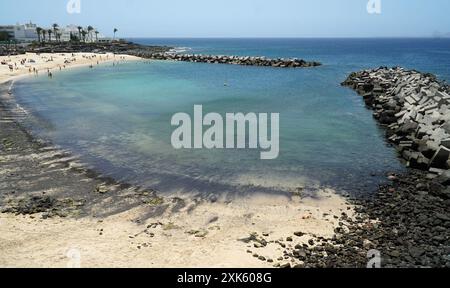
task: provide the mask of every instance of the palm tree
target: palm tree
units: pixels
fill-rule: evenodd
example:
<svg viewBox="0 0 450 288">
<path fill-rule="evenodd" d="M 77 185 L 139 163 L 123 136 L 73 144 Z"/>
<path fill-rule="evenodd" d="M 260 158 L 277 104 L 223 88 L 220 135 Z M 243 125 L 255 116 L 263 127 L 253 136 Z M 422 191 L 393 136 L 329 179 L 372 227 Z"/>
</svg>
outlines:
<svg viewBox="0 0 450 288">
<path fill-rule="evenodd" d="M 83 29 L 81 33 L 82 35 L 84 43 L 85 41 L 86 43 L 86 36 L 88 33 L 84 30 Z"/>
<path fill-rule="evenodd" d="M 46 39 L 45 36 L 47 32 L 47 30 L 43 29 L 42 32 L 43 41 L 44 43 Z"/>
<path fill-rule="evenodd" d="M 88 26 L 87 30 L 91 43 L 93 39 L 92 33 L 94 30 L 95 29 L 91 26 Z"/>
<path fill-rule="evenodd" d="M 95 32 L 96 38 L 96 42 L 98 42 L 98 37 L 99 31 L 96 30 Z"/>
<path fill-rule="evenodd" d="M 49 42 L 51 42 L 51 35 L 53 32 L 50 28 L 47 32 L 49 36 Z"/>
<path fill-rule="evenodd" d="M 55 38 L 55 41 L 59 41 L 59 35 L 60 33 L 58 28 L 57 28 L 53 30 L 53 34 Z"/>
<path fill-rule="evenodd" d="M 79 39 L 81 42 L 82 36 L 82 32 L 83 28 L 80 26 L 77 27 L 79 34 Z"/>
<path fill-rule="evenodd" d="M 38 42 L 41 42 L 41 33 L 43 29 L 40 27 L 38 27 L 37 26 L 36 31 L 38 38 Z"/>
<path fill-rule="evenodd" d="M 60 42 L 61 42 L 61 38 L 62 34 L 61 31 L 60 33 L 58 29 L 57 31 L 57 38 L 59 41 Z"/>
<path fill-rule="evenodd" d="M 117 28 L 114 28 L 114 36 L 113 40 L 115 40 L 116 32 L 117 34 L 118 30 Z"/>
<path fill-rule="evenodd" d="M 55 22 L 52 26 L 53 28 L 53 32 L 55 36 L 56 41 L 58 40 L 57 37 L 58 39 L 57 34 L 59 33 L 57 33 L 59 25 L 56 23 Z"/>
</svg>

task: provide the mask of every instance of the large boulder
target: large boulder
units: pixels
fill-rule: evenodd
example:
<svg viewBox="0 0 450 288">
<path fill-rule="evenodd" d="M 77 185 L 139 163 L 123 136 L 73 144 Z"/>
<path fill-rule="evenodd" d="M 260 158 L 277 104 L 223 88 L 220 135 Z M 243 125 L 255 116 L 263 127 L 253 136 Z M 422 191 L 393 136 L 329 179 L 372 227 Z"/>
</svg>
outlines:
<svg viewBox="0 0 450 288">
<path fill-rule="evenodd" d="M 398 128 L 397 134 L 402 135 L 409 135 L 413 133 L 417 130 L 418 126 L 418 123 L 408 120 L 405 124 Z"/>
<path fill-rule="evenodd" d="M 379 120 L 381 124 L 385 124 L 386 125 L 390 124 L 394 122 L 396 122 L 397 118 L 395 117 L 395 113 L 396 114 L 394 110 L 384 110 L 386 111 L 382 111 L 380 114 Z"/>
<path fill-rule="evenodd" d="M 447 139 L 444 139 L 441 141 L 441 145 L 446 148 L 450 149 L 450 138 L 445 138 Z"/>
<path fill-rule="evenodd" d="M 425 170 L 429 167 L 430 163 L 429 159 L 426 158 L 422 153 L 416 152 L 411 152 L 409 153 L 408 162 L 408 166 L 411 168 L 416 169 Z"/>
<path fill-rule="evenodd" d="M 443 129 L 448 133 L 450 134 L 450 122 L 448 122 L 444 124 L 440 127 Z"/>
</svg>

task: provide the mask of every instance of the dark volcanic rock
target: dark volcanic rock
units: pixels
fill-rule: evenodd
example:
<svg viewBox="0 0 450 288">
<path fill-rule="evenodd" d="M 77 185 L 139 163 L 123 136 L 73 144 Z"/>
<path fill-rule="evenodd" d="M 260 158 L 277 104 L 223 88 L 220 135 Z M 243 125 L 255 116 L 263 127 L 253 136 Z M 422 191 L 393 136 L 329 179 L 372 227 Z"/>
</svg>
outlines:
<svg viewBox="0 0 450 288">
<path fill-rule="evenodd" d="M 77 201 L 69 198 L 65 199 L 59 200 L 54 199 L 48 196 L 31 196 L 22 199 L 9 201 L 1 211 L 3 213 L 10 213 L 26 215 L 30 215 L 34 214 L 43 213 L 43 218 L 47 218 L 55 216 L 65 217 L 70 216 L 74 216 L 78 213 L 80 208 L 84 205 L 84 200 Z"/>
<path fill-rule="evenodd" d="M 143 53 L 164 53 L 169 51 L 173 48 L 164 46 L 146 46 L 137 44 L 130 42 L 120 42 L 98 43 L 67 42 L 66 42 L 61 43 L 35 43 L 27 46 L 1 45 L 0 48 L 0 56 L 25 54 L 26 53 L 76 53 L 80 52 L 91 53 L 109 53 L 132 54 L 133 52 L 140 51 Z"/>
<path fill-rule="evenodd" d="M 381 187 L 375 196 L 367 199 L 353 200 L 357 207 L 358 217 L 347 225 L 348 231 L 341 229 L 336 229 L 336 235 L 330 239 L 323 239 L 320 243 L 317 238 L 314 246 L 305 247 L 299 244 L 287 251 L 287 255 L 295 261 L 299 261 L 306 267 L 318 268 L 327 267 L 367 267 L 370 259 L 370 252 L 377 251 L 381 259 L 381 267 L 433 267 L 442 268 L 447 267 L 450 253 L 450 211 L 448 203 L 430 193 L 427 187 L 431 186 L 430 180 L 425 180 L 426 173 L 413 169 L 408 175 L 397 175 L 396 180 L 393 184 Z M 425 184 L 422 191 L 415 189 L 418 184 Z M 345 216 L 341 216 L 341 222 L 350 220 Z"/>
<path fill-rule="evenodd" d="M 200 63 L 221 64 L 228 64 L 250 66 L 259 66 L 283 68 L 303 68 L 320 66 L 322 64 L 318 62 L 309 62 L 299 59 L 271 59 L 264 57 L 235 56 L 213 55 L 182 54 L 168 53 L 150 53 L 138 50 L 136 51 L 129 51 L 128 54 L 129 54 L 144 58 L 158 60 L 164 60 L 179 61 Z"/>
</svg>

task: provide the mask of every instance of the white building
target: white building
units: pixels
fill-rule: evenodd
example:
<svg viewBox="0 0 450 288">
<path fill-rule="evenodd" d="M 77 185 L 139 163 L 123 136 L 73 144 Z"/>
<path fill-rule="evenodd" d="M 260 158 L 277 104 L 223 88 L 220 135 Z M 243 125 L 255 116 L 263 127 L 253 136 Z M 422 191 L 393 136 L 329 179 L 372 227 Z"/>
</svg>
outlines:
<svg viewBox="0 0 450 288">
<path fill-rule="evenodd" d="M 29 42 L 38 41 L 39 37 L 37 33 L 37 25 L 30 22 L 29 24 L 3 25 L 5 26 L 0 25 L 0 30 L 8 33 L 11 39 L 21 42 Z M 58 32 L 60 35 L 60 41 L 65 42 L 69 42 L 74 36 L 78 39 L 83 38 L 79 30 L 77 25 L 68 25 L 65 27 L 58 27 Z M 110 38 L 106 37 L 99 33 L 95 33 L 95 29 L 86 35 L 86 42 L 106 42 L 113 40 Z M 47 31 L 50 30 L 54 33 L 51 34 L 51 41 L 56 41 L 53 27 L 42 27 L 43 30 L 46 31 L 45 37 L 46 41 L 50 40 Z M 87 31 L 87 28 L 83 27 L 83 30 Z M 42 40 L 42 34 L 41 37 Z"/>
<path fill-rule="evenodd" d="M 12 40 L 15 36 L 15 26 L 13 25 L 0 25 L 0 32 L 6 32 Z"/>
<path fill-rule="evenodd" d="M 10 38 L 20 42 L 29 42 L 36 41 L 38 40 L 38 36 L 36 31 L 37 25 L 34 24 L 30 22 L 30 23 L 25 24 L 7 25 L 0 25 L 0 31 L 6 32 L 9 34 Z"/>
<path fill-rule="evenodd" d="M 19 41 L 30 42 L 38 40 L 37 30 L 36 32 L 37 25 L 30 22 L 30 23 L 22 25 L 19 25 L 19 24 L 15 26 L 15 39 Z"/>
<path fill-rule="evenodd" d="M 78 26 L 74 25 L 68 25 L 65 27 L 59 28 L 61 34 L 60 39 L 61 37 L 60 41 L 65 42 L 67 42 L 71 40 L 71 35 L 76 36 L 77 38 L 79 37 L 79 33 Z"/>
</svg>

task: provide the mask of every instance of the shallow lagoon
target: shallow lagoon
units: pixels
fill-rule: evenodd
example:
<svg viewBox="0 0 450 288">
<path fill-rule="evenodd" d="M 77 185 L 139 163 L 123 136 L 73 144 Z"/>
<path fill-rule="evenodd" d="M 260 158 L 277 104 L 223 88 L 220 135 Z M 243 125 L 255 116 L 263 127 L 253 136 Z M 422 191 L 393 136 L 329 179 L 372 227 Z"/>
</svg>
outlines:
<svg viewBox="0 0 450 288">
<path fill-rule="evenodd" d="M 25 79 L 16 83 L 14 92 L 20 104 L 37 116 L 30 124 L 34 133 L 72 151 L 84 161 L 106 175 L 135 184 L 158 189 L 162 192 L 241 193 L 295 191 L 297 187 L 313 188 L 328 186 L 357 193 L 370 193 L 383 181 L 386 172 L 403 170 L 394 150 L 386 144 L 383 134 L 360 98 L 352 91 L 339 85 L 351 71 L 383 65 L 400 65 L 438 74 L 443 79 L 450 79 L 448 49 L 450 40 L 410 40 L 414 43 L 405 43 L 401 40 L 321 40 L 214 40 L 152 39 L 141 40 L 146 43 L 188 46 L 198 53 L 297 57 L 324 62 L 324 66 L 310 69 L 287 69 L 149 61 L 121 64 L 115 67 L 111 64 L 101 65 L 92 69 L 82 68 L 56 73 L 51 81 L 44 76 Z M 170 142 L 172 130 L 171 118 L 175 113 L 184 112 L 191 114 L 196 103 L 203 105 L 204 113 L 280 113 L 280 157 L 275 160 L 260 160 L 259 150 L 174 150 Z M 392 45 L 388 52 L 386 45 Z"/>
</svg>

